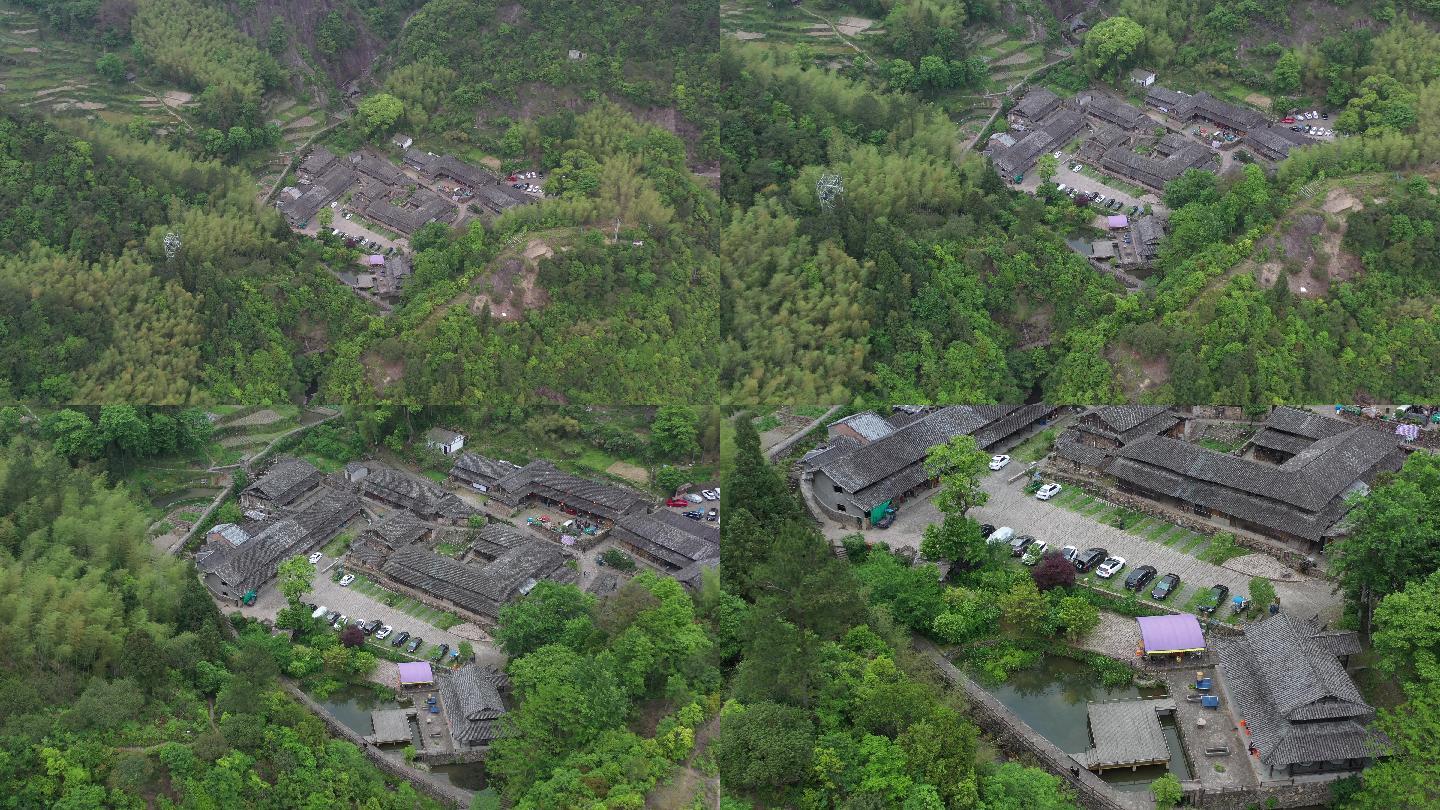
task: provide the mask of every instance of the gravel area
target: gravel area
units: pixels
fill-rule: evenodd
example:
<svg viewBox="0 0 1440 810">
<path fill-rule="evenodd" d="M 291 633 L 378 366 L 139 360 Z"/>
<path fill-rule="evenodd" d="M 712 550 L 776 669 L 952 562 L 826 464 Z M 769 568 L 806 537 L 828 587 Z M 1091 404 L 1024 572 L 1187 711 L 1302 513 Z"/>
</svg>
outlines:
<svg viewBox="0 0 1440 810">
<path fill-rule="evenodd" d="M 1234 569 L 1234 564 L 1243 558 L 1232 559 L 1229 567 L 1217 566 L 1179 550 L 1108 525 L 1054 503 L 1041 501 L 1023 490 L 1023 481 L 1008 484 L 1004 472 L 988 475 L 982 485 L 990 495 L 989 503 L 973 511 L 977 520 L 999 526 L 1012 526 L 1018 534 L 1030 534 L 1057 548 L 1068 544 L 1083 549 L 1093 546 L 1105 547 L 1111 554 L 1126 557 L 1127 567 L 1120 576 L 1137 566 L 1147 564 L 1155 566 L 1160 574 L 1172 572 L 1181 576 L 1181 592 L 1168 601 L 1175 606 L 1183 606 L 1194 589 L 1223 583 L 1234 594 L 1248 594 L 1250 574 Z M 1327 621 L 1339 617 L 1342 599 L 1329 581 L 1296 577 L 1274 583 L 1283 608 L 1306 619 L 1318 614 Z M 1243 565 L 1258 568 L 1260 563 L 1251 561 Z M 1251 554 L 1246 557 L 1262 557 L 1266 555 Z"/>
<path fill-rule="evenodd" d="M 1135 619 L 1106 611 L 1100 611 L 1100 624 L 1079 643 L 1080 647 L 1123 661 L 1127 661 L 1135 658 L 1135 651 L 1140 643 L 1140 633 L 1138 624 Z"/>
</svg>

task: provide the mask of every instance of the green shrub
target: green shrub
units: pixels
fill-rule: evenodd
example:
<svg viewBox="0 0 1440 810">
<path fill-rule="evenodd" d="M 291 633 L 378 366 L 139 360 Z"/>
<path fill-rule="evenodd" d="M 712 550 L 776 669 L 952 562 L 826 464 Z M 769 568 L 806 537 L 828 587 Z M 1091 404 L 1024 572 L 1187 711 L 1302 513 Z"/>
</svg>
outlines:
<svg viewBox="0 0 1440 810">
<path fill-rule="evenodd" d="M 847 559 L 856 564 L 863 563 L 870 552 L 870 548 L 866 542 L 864 536 L 858 533 L 842 538 L 841 543 L 847 554 Z"/>
</svg>

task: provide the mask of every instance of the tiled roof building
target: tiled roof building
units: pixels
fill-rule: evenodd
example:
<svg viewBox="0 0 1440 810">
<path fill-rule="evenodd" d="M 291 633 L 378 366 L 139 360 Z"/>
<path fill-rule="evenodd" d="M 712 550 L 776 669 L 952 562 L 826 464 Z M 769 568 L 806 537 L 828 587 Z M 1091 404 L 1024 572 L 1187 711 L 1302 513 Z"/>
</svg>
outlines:
<svg viewBox="0 0 1440 810">
<path fill-rule="evenodd" d="M 672 574 L 699 561 L 718 558 L 720 543 L 718 527 L 713 524 L 694 520 L 665 509 L 652 514 L 636 514 L 621 516 L 612 531 L 612 536 L 653 564 Z"/>
<path fill-rule="evenodd" d="M 1363 698 L 1333 649 L 1351 649 L 1354 634 L 1321 633 L 1283 612 L 1245 625 L 1243 638 L 1216 641 L 1220 672 L 1236 718 L 1243 721 L 1260 762 L 1273 774 L 1278 771 L 1291 776 L 1302 773 L 1353 771 L 1366 766 L 1379 752 L 1385 739 L 1369 727 L 1375 713 Z"/>
<path fill-rule="evenodd" d="M 360 512 L 359 501 L 353 494 L 327 489 L 302 507 L 283 516 L 250 523 L 243 528 L 248 538 L 238 546 L 226 540 L 212 541 L 197 552 L 196 563 L 205 584 L 219 599 L 240 600 L 247 591 L 256 590 L 275 576 L 280 563 L 291 557 L 308 554 L 330 539 Z"/>
<path fill-rule="evenodd" d="M 458 747 L 471 747 L 485 745 L 502 736 L 501 719 L 507 713 L 499 691 L 506 683 L 505 674 L 493 667 L 471 663 L 452 671 L 441 670 L 437 676 L 437 685 L 452 737 Z"/>
<path fill-rule="evenodd" d="M 469 485 L 479 485 L 486 490 L 501 479 L 519 471 L 520 467 L 508 461 L 492 459 L 473 452 L 464 452 L 459 456 L 449 472 L 451 478 Z"/>
<path fill-rule="evenodd" d="M 566 505 L 592 516 L 613 521 L 622 515 L 647 511 L 654 499 L 630 489 L 611 484 L 598 482 L 565 473 L 561 471 L 548 461 L 536 460 L 496 481 L 489 491 L 491 499 L 516 510 L 525 502 L 535 500 L 554 505 Z"/>
<path fill-rule="evenodd" d="M 322 476 L 319 470 L 307 461 L 291 457 L 281 457 L 267 471 L 241 493 L 240 501 L 243 508 L 284 507 L 319 485 Z"/>
</svg>

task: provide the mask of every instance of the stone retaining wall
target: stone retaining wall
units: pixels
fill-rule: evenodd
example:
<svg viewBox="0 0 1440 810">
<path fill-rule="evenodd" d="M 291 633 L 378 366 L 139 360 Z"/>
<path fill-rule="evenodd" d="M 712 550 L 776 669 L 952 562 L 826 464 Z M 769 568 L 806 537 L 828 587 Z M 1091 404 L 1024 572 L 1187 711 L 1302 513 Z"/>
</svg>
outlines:
<svg viewBox="0 0 1440 810">
<path fill-rule="evenodd" d="M 1277 810 L 1315 806 L 1328 806 L 1331 801 L 1333 780 L 1320 780 L 1283 784 L 1274 784 L 1218 789 L 1200 787 L 1198 782 L 1181 782 L 1187 805 L 1208 810 L 1249 810 L 1256 807 Z"/>
<path fill-rule="evenodd" d="M 385 755 L 381 750 L 370 744 L 357 732 L 342 723 L 323 706 L 316 702 L 291 682 L 282 678 L 280 683 L 288 693 L 324 722 L 331 734 L 354 744 L 381 770 L 391 777 L 408 781 L 421 792 L 454 807 L 468 807 L 473 797 L 472 793 L 452 786 L 422 771 L 410 767 L 404 762 Z"/>
</svg>

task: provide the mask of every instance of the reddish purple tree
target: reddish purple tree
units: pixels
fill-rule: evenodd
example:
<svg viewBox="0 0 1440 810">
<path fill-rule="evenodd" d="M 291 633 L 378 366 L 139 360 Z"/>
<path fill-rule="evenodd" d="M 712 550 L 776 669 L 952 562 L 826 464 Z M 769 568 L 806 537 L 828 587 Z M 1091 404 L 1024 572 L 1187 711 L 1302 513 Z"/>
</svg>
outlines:
<svg viewBox="0 0 1440 810">
<path fill-rule="evenodd" d="M 352 625 L 347 627 L 342 631 L 340 639 L 343 646 L 353 648 L 357 648 L 363 646 L 365 642 L 365 634 L 361 629 Z"/>
<path fill-rule="evenodd" d="M 1074 565 L 1057 552 L 1052 552 L 1044 555 L 1032 570 L 1032 576 L 1038 589 L 1043 592 L 1055 587 L 1073 585 L 1076 578 L 1076 571 Z"/>
</svg>

